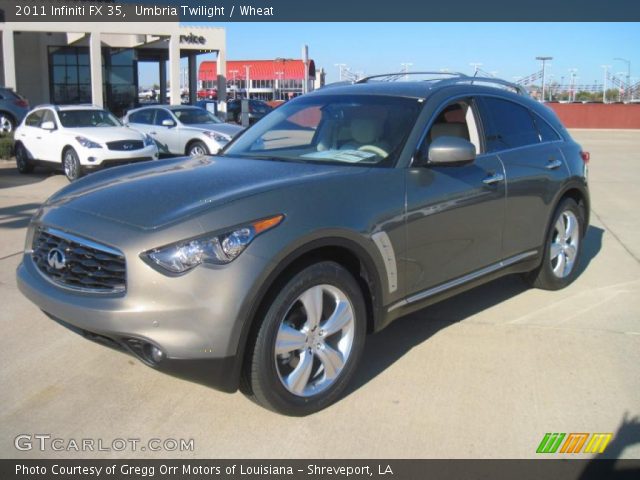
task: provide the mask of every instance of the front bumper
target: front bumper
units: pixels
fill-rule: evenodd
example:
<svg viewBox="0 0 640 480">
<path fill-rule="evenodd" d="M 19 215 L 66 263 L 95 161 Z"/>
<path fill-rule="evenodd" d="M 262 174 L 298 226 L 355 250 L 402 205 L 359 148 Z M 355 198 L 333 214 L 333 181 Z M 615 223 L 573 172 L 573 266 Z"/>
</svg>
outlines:
<svg viewBox="0 0 640 480">
<path fill-rule="evenodd" d="M 189 299 L 185 299 L 178 285 L 171 296 L 171 286 L 183 283 L 187 277 L 171 278 L 156 274 L 163 279 L 152 283 L 144 295 L 134 285 L 127 293 L 101 296 L 73 292 L 51 283 L 40 271 L 27 253 L 17 270 L 17 283 L 20 291 L 54 320 L 86 338 L 135 356 L 148 366 L 168 374 L 207 385 L 225 392 L 235 392 L 238 387 L 241 363 L 238 356 L 237 329 L 240 313 L 236 311 L 238 300 L 220 288 L 220 298 L 214 300 L 212 305 L 194 300 L 194 291 Z M 216 272 L 203 268 L 190 273 L 209 277 L 210 285 L 215 282 Z M 157 347 L 163 354 L 161 361 L 153 361 L 148 349 L 152 346 Z M 141 269 L 151 267 L 139 265 Z M 204 284 L 201 278 L 197 283 Z"/>
<path fill-rule="evenodd" d="M 156 145 L 150 145 L 141 149 L 131 150 L 112 150 L 105 148 L 97 148 L 91 149 L 82 147 L 77 149 L 80 162 L 83 168 L 88 169 L 94 169 L 137 162 L 138 161 L 153 160 L 158 158 L 158 150 Z"/>
</svg>

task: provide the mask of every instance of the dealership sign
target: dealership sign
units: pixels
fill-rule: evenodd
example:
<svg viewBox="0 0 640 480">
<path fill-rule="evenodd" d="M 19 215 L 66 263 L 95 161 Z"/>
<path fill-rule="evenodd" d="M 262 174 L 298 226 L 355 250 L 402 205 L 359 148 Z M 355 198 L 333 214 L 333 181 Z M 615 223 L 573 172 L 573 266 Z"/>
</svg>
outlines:
<svg viewBox="0 0 640 480">
<path fill-rule="evenodd" d="M 204 45 L 206 44 L 206 40 L 204 36 L 199 36 L 192 33 L 191 33 L 187 35 L 180 35 L 180 43 L 183 43 L 195 45 Z"/>
</svg>

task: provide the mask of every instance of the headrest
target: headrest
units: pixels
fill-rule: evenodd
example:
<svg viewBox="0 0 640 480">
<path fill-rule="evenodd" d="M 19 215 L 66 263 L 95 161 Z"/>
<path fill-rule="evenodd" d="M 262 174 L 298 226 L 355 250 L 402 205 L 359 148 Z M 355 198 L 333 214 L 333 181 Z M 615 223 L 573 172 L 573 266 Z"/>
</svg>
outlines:
<svg viewBox="0 0 640 480">
<path fill-rule="evenodd" d="M 367 144 L 375 142 L 378 138 L 382 130 L 381 123 L 374 119 L 370 118 L 356 118 L 351 121 L 350 129 L 351 127 L 351 135 L 356 142 L 363 144 Z"/>
<path fill-rule="evenodd" d="M 432 126 L 431 133 L 431 140 L 435 139 L 442 136 L 449 136 L 462 138 L 469 141 L 469 135 L 467 125 L 463 123 L 436 123 Z"/>
</svg>

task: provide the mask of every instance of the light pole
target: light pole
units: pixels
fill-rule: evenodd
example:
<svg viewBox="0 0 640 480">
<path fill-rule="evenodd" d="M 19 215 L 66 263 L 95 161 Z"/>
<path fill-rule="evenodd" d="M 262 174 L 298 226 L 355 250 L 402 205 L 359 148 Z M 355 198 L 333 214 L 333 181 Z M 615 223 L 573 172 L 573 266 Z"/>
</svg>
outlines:
<svg viewBox="0 0 640 480">
<path fill-rule="evenodd" d="M 623 58 L 617 57 L 613 59 L 619 61 L 626 63 L 627 65 L 627 72 L 626 79 L 627 79 L 625 92 L 626 96 L 629 96 L 630 85 L 631 85 L 630 81 L 631 75 L 631 61 Z"/>
<path fill-rule="evenodd" d="M 406 82 L 408 78 L 407 75 L 408 70 L 409 72 L 409 67 L 414 65 L 412 64 L 414 63 L 406 62 L 405 63 L 401 63 L 402 71 L 405 72 L 404 79 Z"/>
<path fill-rule="evenodd" d="M 546 62 L 553 59 L 553 57 L 549 56 L 538 56 L 537 55 L 536 60 L 540 60 L 542 63 L 542 101 L 544 104 L 545 100 L 545 89 L 546 75 L 545 77 L 546 69 L 545 71 L 546 66 Z"/>
<path fill-rule="evenodd" d="M 576 76 L 577 69 L 576 68 L 572 68 L 568 70 L 570 74 L 570 100 L 571 102 L 575 101 L 575 93 L 574 89 Z"/>
<path fill-rule="evenodd" d="M 611 65 L 600 65 L 602 66 L 600 67 L 604 69 L 603 86 L 603 104 L 607 103 L 606 98 L 607 83 L 608 75 L 608 69 L 611 68 Z"/>
<path fill-rule="evenodd" d="M 237 97 L 237 91 L 238 89 L 236 81 L 236 76 L 238 72 L 238 70 L 234 70 L 236 69 L 228 71 L 232 74 L 232 78 L 234 87 L 234 99 L 238 98 Z"/>
<path fill-rule="evenodd" d="M 249 72 L 250 72 L 251 65 L 244 65 L 245 73 L 245 78 L 246 84 L 245 88 L 246 98 L 249 99 L 250 97 L 250 76 Z"/>
<path fill-rule="evenodd" d="M 343 79 L 343 70 L 346 66 L 346 64 L 342 63 L 337 63 L 339 64 L 334 64 L 334 66 L 339 68 L 339 81 L 342 81 Z"/>
<path fill-rule="evenodd" d="M 277 88 L 276 88 L 278 95 L 278 100 L 282 100 L 282 96 L 281 87 L 282 77 L 284 73 L 283 71 L 278 71 L 274 72 L 277 77 Z"/>
<path fill-rule="evenodd" d="M 479 67 L 483 66 L 483 63 L 475 62 L 469 63 L 469 65 L 473 67 L 474 67 L 474 76 L 478 76 L 477 75 L 479 68 Z"/>
</svg>

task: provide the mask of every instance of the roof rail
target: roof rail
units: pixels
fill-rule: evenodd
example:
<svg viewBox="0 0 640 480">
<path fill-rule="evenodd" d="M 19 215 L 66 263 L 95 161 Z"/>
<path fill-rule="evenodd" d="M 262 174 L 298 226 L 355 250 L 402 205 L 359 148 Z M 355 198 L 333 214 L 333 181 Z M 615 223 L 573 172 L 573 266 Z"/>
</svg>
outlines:
<svg viewBox="0 0 640 480">
<path fill-rule="evenodd" d="M 457 72 L 414 71 L 409 72 L 400 72 L 374 75 L 366 77 L 355 82 L 356 83 L 366 83 L 373 79 L 383 79 L 387 81 L 395 81 L 408 75 L 432 75 L 445 76 L 445 78 L 441 78 L 427 79 L 426 81 L 436 82 L 438 86 L 455 85 L 455 84 L 466 83 L 472 84 L 476 83 L 491 84 L 509 88 L 513 90 L 518 94 L 525 96 L 529 95 L 524 87 L 508 81 L 493 77 L 485 77 L 469 76 L 465 74 Z"/>
<path fill-rule="evenodd" d="M 57 110 L 57 105 L 56 105 L 49 103 L 42 103 L 44 104 L 39 104 L 32 107 L 32 109 L 43 108 L 52 108 L 56 110 Z"/>
<path fill-rule="evenodd" d="M 464 76 L 466 77 L 444 79 L 439 81 L 438 84 L 443 86 L 451 84 L 452 85 L 462 83 L 467 83 L 471 84 L 478 83 L 485 83 L 498 85 L 512 89 L 518 94 L 525 96 L 529 96 L 529 94 L 525 88 L 520 85 L 497 78 L 491 77 L 476 77 Z"/>
<path fill-rule="evenodd" d="M 384 79 L 385 78 L 389 81 L 395 81 L 408 75 L 434 75 L 452 77 L 460 77 L 458 78 L 468 77 L 465 74 L 457 72 L 423 71 L 410 71 L 406 72 L 399 72 L 373 75 L 365 77 L 353 83 L 366 83 L 370 80 L 380 78 Z"/>
</svg>

